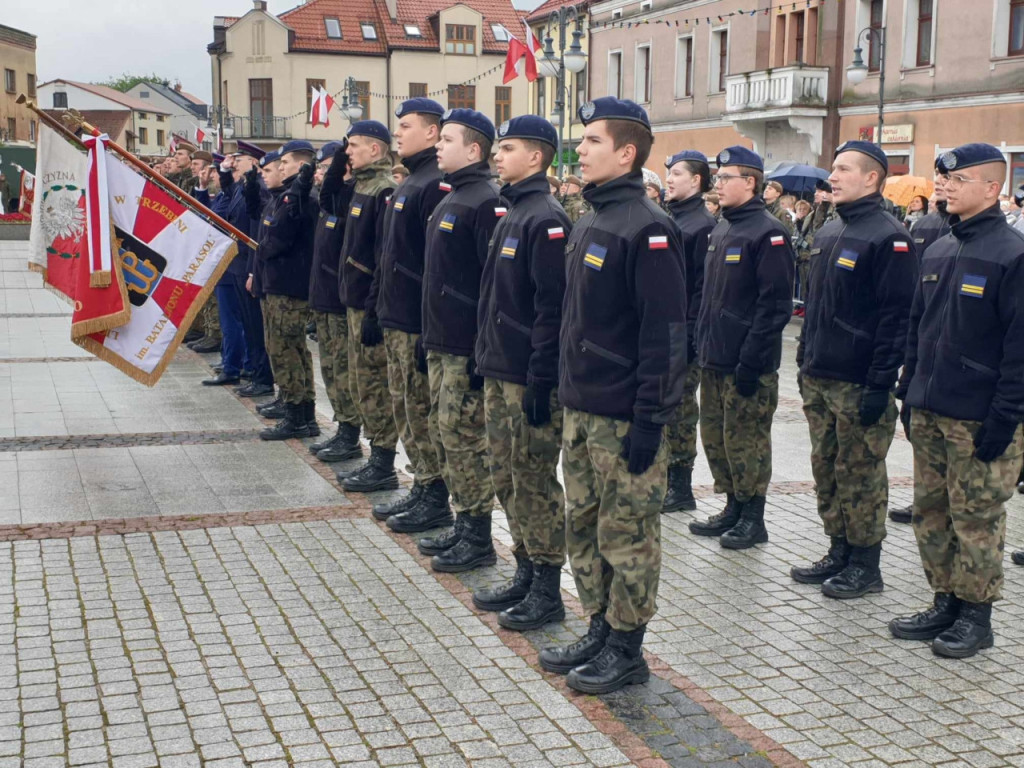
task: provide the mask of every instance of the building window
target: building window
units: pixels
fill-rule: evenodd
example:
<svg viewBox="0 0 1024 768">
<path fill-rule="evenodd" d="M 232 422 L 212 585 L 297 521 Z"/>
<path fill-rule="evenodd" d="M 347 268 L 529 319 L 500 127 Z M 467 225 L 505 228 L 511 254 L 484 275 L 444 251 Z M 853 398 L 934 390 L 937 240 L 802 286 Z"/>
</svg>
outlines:
<svg viewBox="0 0 1024 768">
<path fill-rule="evenodd" d="M 360 24 L 362 35 L 364 40 L 377 40 L 377 33 L 374 24 L 371 22 L 361 22 Z"/>
<path fill-rule="evenodd" d="M 637 102 L 642 103 L 646 103 L 650 102 L 651 96 L 651 48 L 650 44 L 645 44 L 637 47 L 636 52 L 635 93 L 634 97 Z"/>
<path fill-rule="evenodd" d="M 793 60 L 796 62 L 804 62 L 804 51 L 805 19 L 803 11 L 791 14 L 790 18 L 794 25 L 794 49 Z"/>
<path fill-rule="evenodd" d="M 880 48 L 878 42 L 882 33 L 881 31 L 884 26 L 884 0 L 870 0 L 870 10 L 869 25 L 872 30 L 878 30 L 869 33 L 869 71 L 876 72 L 880 70 Z"/>
<path fill-rule="evenodd" d="M 148 119 L 148 113 L 144 112 L 140 112 L 138 113 L 138 117 L 141 121 L 142 120 Z"/>
<path fill-rule="evenodd" d="M 7 118 L 7 141 L 13 142 L 17 140 L 17 124 L 15 118 Z"/>
<path fill-rule="evenodd" d="M 427 96 L 427 83 L 409 83 L 408 89 L 410 98 L 425 97 Z"/>
<path fill-rule="evenodd" d="M 156 135 L 156 140 L 157 146 L 162 147 L 165 145 L 165 131 L 157 128 Z"/>
<path fill-rule="evenodd" d="M 547 115 L 546 104 L 547 106 L 546 89 L 546 79 L 540 76 L 534 83 L 536 90 L 536 95 L 535 114 L 546 119 Z"/>
<path fill-rule="evenodd" d="M 326 34 L 329 39 L 342 39 L 342 33 L 339 19 L 337 18 L 325 17 L 324 19 Z"/>
<path fill-rule="evenodd" d="M 460 55 L 475 55 L 475 39 L 476 27 L 472 25 L 464 25 L 446 24 L 446 53 Z"/>
<path fill-rule="evenodd" d="M 476 109 L 475 92 L 475 85 L 462 85 L 450 84 L 448 87 L 448 107 L 452 109 L 462 108 L 471 109 Z"/>
<path fill-rule="evenodd" d="M 148 144 L 148 129 L 145 127 L 139 127 L 138 132 L 138 137 L 140 145 Z"/>
<path fill-rule="evenodd" d="M 16 91 L 16 77 L 15 70 L 9 69 L 4 69 L 4 83 L 6 92 L 13 93 Z"/>
<path fill-rule="evenodd" d="M 29 140 L 34 143 L 36 139 L 36 121 L 32 120 L 29 123 Z"/>
<path fill-rule="evenodd" d="M 587 100 L 587 70 L 585 69 L 575 74 L 576 91 L 576 100 L 575 109 L 572 110 L 574 120 L 578 120 L 577 111 Z"/>
<path fill-rule="evenodd" d="M 609 53 L 608 80 L 608 94 L 618 99 L 622 97 L 622 51 L 617 51 Z"/>
<path fill-rule="evenodd" d="M 933 0 L 919 0 L 917 24 L 917 40 L 916 65 L 920 67 L 932 65 L 932 48 Z"/>
<path fill-rule="evenodd" d="M 355 81 L 355 85 L 358 93 L 358 99 L 363 111 L 361 119 L 365 120 L 370 118 L 370 81 Z"/>
<path fill-rule="evenodd" d="M 1024 0 L 1011 0 L 1010 7 L 1009 39 L 1008 50 L 1008 55 L 1013 56 L 1024 55 Z"/>
<path fill-rule="evenodd" d="M 500 24 L 492 24 L 491 27 L 495 40 L 499 42 L 508 42 L 510 39 L 510 33 Z"/>
<path fill-rule="evenodd" d="M 729 71 L 728 62 L 728 29 L 713 31 L 711 37 L 712 46 L 711 53 L 711 68 L 709 86 L 712 92 L 723 93 L 726 88 L 726 77 Z"/>
<path fill-rule="evenodd" d="M 617 9 L 612 11 L 612 19 L 614 20 L 621 19 L 622 17 L 622 9 Z"/>
<path fill-rule="evenodd" d="M 652 8 L 652 0 L 643 0 L 640 4 L 640 11 L 643 12 L 650 11 Z"/>
<path fill-rule="evenodd" d="M 307 98 L 312 99 L 313 90 L 321 88 L 325 86 L 325 79 L 319 78 L 312 79 L 306 78 L 306 89 L 305 91 Z M 311 123 L 309 113 L 307 115 L 307 124 Z"/>
<path fill-rule="evenodd" d="M 1014 190 L 1024 184 L 1024 153 L 1014 153 L 1010 155 L 1010 178 L 1009 189 Z"/>
<path fill-rule="evenodd" d="M 677 39 L 676 84 L 676 98 L 692 97 L 693 69 L 693 46 L 694 40 L 692 36 Z"/>
<path fill-rule="evenodd" d="M 505 86 L 495 86 L 495 125 L 499 126 L 504 122 L 511 119 L 511 87 Z"/>
<path fill-rule="evenodd" d="M 408 24 L 404 25 L 404 30 L 407 37 L 414 38 L 420 38 L 423 36 L 419 26 L 415 25 Z"/>
<path fill-rule="evenodd" d="M 36 95 L 36 76 L 32 73 L 27 73 L 27 92 L 28 96 L 34 98 Z"/>
<path fill-rule="evenodd" d="M 143 99 L 147 99 L 150 98 L 150 92 L 148 91 L 140 91 L 139 94 L 139 98 Z"/>
<path fill-rule="evenodd" d="M 156 115 L 156 121 L 159 122 L 164 122 L 165 120 L 165 116 L 163 115 Z"/>
<path fill-rule="evenodd" d="M 53 92 L 53 109 L 67 109 L 68 107 L 67 92 Z"/>
<path fill-rule="evenodd" d="M 254 78 L 249 80 L 250 102 L 250 113 L 252 135 L 257 137 L 266 136 L 273 136 L 273 90 L 271 78 Z"/>
</svg>

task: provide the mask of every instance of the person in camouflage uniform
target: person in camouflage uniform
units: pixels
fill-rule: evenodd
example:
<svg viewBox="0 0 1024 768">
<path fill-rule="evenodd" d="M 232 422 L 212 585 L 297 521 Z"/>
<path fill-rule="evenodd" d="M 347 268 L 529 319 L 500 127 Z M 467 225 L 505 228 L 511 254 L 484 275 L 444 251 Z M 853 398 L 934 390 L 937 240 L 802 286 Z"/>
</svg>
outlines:
<svg viewBox="0 0 1024 768">
<path fill-rule="evenodd" d="M 933 605 L 920 613 L 891 620 L 888 627 L 895 638 L 930 641 L 935 655 L 963 659 L 995 644 L 991 621 L 993 603 L 1002 597 L 1006 504 L 1022 469 L 1024 404 L 1024 315 L 1019 308 L 1024 291 L 1024 235 L 1010 228 L 999 206 L 999 193 L 1008 173 L 1005 156 L 994 146 L 973 142 L 941 155 L 939 170 L 946 175 L 947 210 L 952 217 L 951 235 L 940 239 L 925 251 L 910 316 L 906 358 L 897 396 L 905 400 L 901 415 L 914 449 L 915 476 L 913 526 L 926 577 L 934 594 Z"/>
<path fill-rule="evenodd" d="M 763 196 L 765 204 L 765 210 L 772 215 L 782 223 L 791 235 L 793 231 L 793 221 L 788 212 L 782 207 L 781 200 L 784 190 L 780 182 L 774 181 L 767 181 L 764 186 Z"/>
<path fill-rule="evenodd" d="M 566 192 L 561 201 L 564 209 L 569 218 L 570 223 L 574 224 L 593 208 L 590 203 L 583 198 L 581 189 L 583 185 L 582 180 L 575 175 L 571 175 L 566 178 L 565 185 Z"/>
</svg>

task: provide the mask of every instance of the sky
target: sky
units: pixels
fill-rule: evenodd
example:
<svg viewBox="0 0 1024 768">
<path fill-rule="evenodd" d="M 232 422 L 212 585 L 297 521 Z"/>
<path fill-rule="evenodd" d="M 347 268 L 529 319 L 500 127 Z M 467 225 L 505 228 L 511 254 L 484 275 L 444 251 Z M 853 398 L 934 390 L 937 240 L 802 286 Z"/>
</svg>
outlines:
<svg viewBox="0 0 1024 768">
<path fill-rule="evenodd" d="M 0 23 L 37 35 L 37 82 L 41 83 L 58 78 L 88 82 L 102 81 L 126 73 L 148 75 L 154 73 L 171 81 L 180 80 L 183 89 L 209 102 L 211 98 L 211 69 L 206 47 L 212 40 L 212 22 L 215 15 L 240 16 L 252 8 L 252 0 L 176 0 L 172 4 L 161 0 L 105 0 L 99 4 L 77 0 L 0 0 Z M 267 0 L 270 13 L 280 13 L 296 5 L 299 0 Z M 540 4 L 541 0 L 515 0 L 516 7 L 529 10 Z"/>
</svg>

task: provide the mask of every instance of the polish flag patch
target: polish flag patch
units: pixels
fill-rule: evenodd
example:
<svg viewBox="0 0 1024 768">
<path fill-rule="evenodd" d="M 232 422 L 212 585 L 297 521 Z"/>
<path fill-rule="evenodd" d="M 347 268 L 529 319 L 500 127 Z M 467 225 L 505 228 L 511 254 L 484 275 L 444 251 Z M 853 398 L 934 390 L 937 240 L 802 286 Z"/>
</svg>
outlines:
<svg viewBox="0 0 1024 768">
<path fill-rule="evenodd" d="M 504 217 L 507 213 L 507 207 L 495 207 L 494 212 L 496 217 L 499 218 Z"/>
<path fill-rule="evenodd" d="M 899 253 L 904 253 L 909 252 L 909 244 L 905 241 L 893 241 L 893 251 Z"/>
<path fill-rule="evenodd" d="M 564 227 L 556 227 L 554 228 L 548 228 L 547 232 L 549 240 L 565 239 Z"/>
<path fill-rule="evenodd" d="M 668 248 L 667 236 L 653 236 L 649 237 L 648 244 L 650 250 L 659 250 Z"/>
<path fill-rule="evenodd" d="M 785 240 L 784 236 L 779 235 L 771 237 L 770 242 L 771 246 L 780 246 L 785 244 Z"/>
<path fill-rule="evenodd" d="M 452 188 L 451 184 L 443 181 L 439 183 L 439 188 L 441 191 L 450 192 Z"/>
</svg>

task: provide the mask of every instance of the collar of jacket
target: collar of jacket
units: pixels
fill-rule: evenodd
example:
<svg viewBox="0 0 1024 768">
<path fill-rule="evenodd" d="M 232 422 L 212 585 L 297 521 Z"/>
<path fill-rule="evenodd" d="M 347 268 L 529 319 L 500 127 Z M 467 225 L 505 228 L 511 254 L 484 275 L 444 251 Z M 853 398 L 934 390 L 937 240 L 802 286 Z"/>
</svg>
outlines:
<svg viewBox="0 0 1024 768">
<path fill-rule="evenodd" d="M 738 222 L 758 215 L 765 211 L 766 207 L 763 198 L 756 196 L 744 204 L 734 208 L 722 208 L 722 214 L 725 219 L 731 223 Z"/>
<path fill-rule="evenodd" d="M 836 210 L 843 222 L 848 224 L 856 221 L 882 210 L 882 194 L 875 192 L 850 202 L 836 205 Z"/>
<path fill-rule="evenodd" d="M 541 171 L 514 184 L 505 184 L 500 191 L 501 196 L 508 201 L 511 205 L 515 205 L 523 199 L 532 195 L 541 194 L 551 194 L 546 172 Z"/>
<path fill-rule="evenodd" d="M 392 162 L 389 158 L 385 157 L 378 160 L 358 170 L 353 172 L 352 177 L 358 181 L 363 181 L 371 179 L 383 173 L 390 175 L 391 168 L 393 167 Z"/>
<path fill-rule="evenodd" d="M 583 198 L 599 211 L 608 207 L 641 198 L 645 196 L 642 173 L 638 171 L 628 173 L 599 185 L 587 184 L 583 191 Z"/>
<path fill-rule="evenodd" d="M 668 201 L 667 206 L 670 213 L 674 216 L 685 215 L 697 210 L 704 205 L 704 197 L 699 192 L 684 200 L 674 200 Z"/>
<path fill-rule="evenodd" d="M 288 185 L 283 184 L 279 186 L 268 190 L 267 190 L 272 197 L 279 197 L 288 190 Z"/>
<path fill-rule="evenodd" d="M 958 215 L 952 215 L 950 221 L 952 233 L 958 240 L 969 241 L 988 232 L 1000 224 L 1005 225 L 1006 221 L 998 203 L 966 220 L 961 220 Z"/>
<path fill-rule="evenodd" d="M 481 161 L 470 165 L 444 176 L 444 180 L 448 183 L 455 189 L 476 182 L 490 179 L 492 174 L 489 165 L 487 161 Z"/>
<path fill-rule="evenodd" d="M 437 152 L 435 147 L 430 147 L 405 158 L 400 158 L 401 162 L 409 171 L 410 175 L 417 172 L 420 168 L 432 163 L 435 168 L 438 161 L 436 160 Z"/>
<path fill-rule="evenodd" d="M 287 178 L 283 180 L 281 186 L 283 189 L 287 189 L 291 187 L 292 183 L 297 179 L 298 173 L 296 173 Z"/>
</svg>

